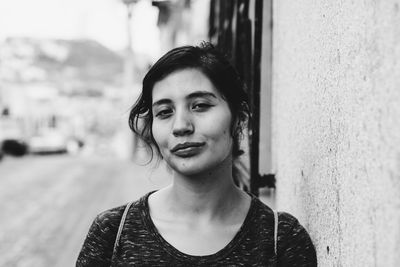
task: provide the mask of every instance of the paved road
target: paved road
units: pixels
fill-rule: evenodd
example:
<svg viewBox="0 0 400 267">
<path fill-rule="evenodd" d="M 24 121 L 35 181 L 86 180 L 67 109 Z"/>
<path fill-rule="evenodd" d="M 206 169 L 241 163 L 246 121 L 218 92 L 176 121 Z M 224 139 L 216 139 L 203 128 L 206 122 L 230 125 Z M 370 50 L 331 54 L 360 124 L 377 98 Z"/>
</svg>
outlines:
<svg viewBox="0 0 400 267">
<path fill-rule="evenodd" d="M 106 209 L 123 204 L 131 200 L 136 199 L 150 190 L 165 186 L 168 182 L 165 171 L 160 167 L 154 171 L 147 167 L 141 167 L 131 162 L 108 158 L 89 158 L 57 155 L 55 156 L 30 156 L 22 158 L 6 158 L 0 162 L 0 266 L 37 267 L 61 267 L 74 266 L 76 258 L 89 227 L 96 214 Z"/>
</svg>

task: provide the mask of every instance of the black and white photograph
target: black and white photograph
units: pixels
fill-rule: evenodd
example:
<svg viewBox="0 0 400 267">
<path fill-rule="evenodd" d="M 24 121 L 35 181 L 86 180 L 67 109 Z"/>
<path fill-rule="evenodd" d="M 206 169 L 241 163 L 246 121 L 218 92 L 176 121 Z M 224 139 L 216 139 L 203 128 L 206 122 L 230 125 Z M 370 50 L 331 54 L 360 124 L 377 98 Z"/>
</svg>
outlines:
<svg viewBox="0 0 400 267">
<path fill-rule="evenodd" d="M 123 266 L 208 267 L 259 266 L 296 267 L 399 267 L 400 260 L 400 0 L 373 1 L 203 0 L 0 0 L 0 267 L 104 267 Z"/>
</svg>

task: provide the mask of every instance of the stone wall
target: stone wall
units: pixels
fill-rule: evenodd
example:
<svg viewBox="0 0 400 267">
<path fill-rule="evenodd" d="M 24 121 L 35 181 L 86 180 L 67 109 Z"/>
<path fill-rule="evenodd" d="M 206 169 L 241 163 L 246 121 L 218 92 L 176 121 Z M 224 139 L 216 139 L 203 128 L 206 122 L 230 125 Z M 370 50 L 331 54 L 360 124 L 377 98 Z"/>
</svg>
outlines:
<svg viewBox="0 0 400 267">
<path fill-rule="evenodd" d="M 319 266 L 398 266 L 400 259 L 400 6 L 400 0 L 370 1 L 298 1 L 280 0 L 273 3 L 273 26 L 272 153 L 272 167 L 277 177 L 277 208 L 294 214 L 308 230 L 317 248 Z"/>
</svg>

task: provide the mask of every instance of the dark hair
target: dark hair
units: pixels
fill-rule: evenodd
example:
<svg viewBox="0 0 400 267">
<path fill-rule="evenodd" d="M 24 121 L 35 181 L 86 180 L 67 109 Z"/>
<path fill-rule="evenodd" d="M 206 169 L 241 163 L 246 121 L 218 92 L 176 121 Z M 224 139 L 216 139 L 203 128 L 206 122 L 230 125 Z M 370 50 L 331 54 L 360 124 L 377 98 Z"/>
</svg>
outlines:
<svg viewBox="0 0 400 267">
<path fill-rule="evenodd" d="M 152 107 L 152 91 L 155 83 L 161 80 L 173 72 L 182 69 L 193 68 L 198 70 L 207 76 L 228 104 L 232 115 L 231 130 L 231 134 L 233 138 L 233 144 L 232 155 L 234 159 L 241 155 L 243 152 L 240 148 L 240 140 L 247 121 L 250 117 L 250 112 L 248 102 L 248 98 L 245 87 L 233 65 L 212 45 L 208 42 L 204 42 L 199 46 L 184 46 L 173 49 L 168 52 L 157 61 L 149 70 L 143 80 L 143 85 L 141 94 L 131 110 L 129 118 L 129 125 L 133 132 L 137 134 L 149 147 L 152 155 L 153 155 L 152 145 L 156 147 L 159 156 L 161 156 L 160 150 L 155 141 L 152 132 L 152 124 L 153 120 Z"/>
</svg>

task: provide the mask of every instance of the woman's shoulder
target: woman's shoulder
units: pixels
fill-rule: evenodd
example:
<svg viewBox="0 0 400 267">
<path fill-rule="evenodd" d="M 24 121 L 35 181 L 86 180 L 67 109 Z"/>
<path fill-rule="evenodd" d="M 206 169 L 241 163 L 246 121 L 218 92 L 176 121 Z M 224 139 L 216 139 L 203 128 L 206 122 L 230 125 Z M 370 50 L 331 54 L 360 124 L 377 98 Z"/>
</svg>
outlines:
<svg viewBox="0 0 400 267">
<path fill-rule="evenodd" d="M 279 226 L 292 227 L 298 224 L 299 224 L 299 222 L 297 218 L 291 214 L 287 212 L 283 211 L 275 211 L 278 216 L 278 218 Z M 261 199 L 256 198 L 256 204 L 258 208 L 259 215 L 263 216 L 267 216 L 271 217 L 274 216 L 274 211 L 271 207 L 260 200 Z"/>
<path fill-rule="evenodd" d="M 111 260 L 113 249 L 117 236 L 118 229 L 125 210 L 129 206 L 129 213 L 127 211 L 126 222 L 134 225 L 132 222 L 138 221 L 136 217 L 140 216 L 143 201 L 148 194 L 138 200 L 116 207 L 104 211 L 98 214 L 90 227 L 77 261 L 77 266 L 109 266 Z"/>
<path fill-rule="evenodd" d="M 273 226 L 273 221 L 276 219 L 278 220 L 278 238 L 284 238 L 292 236 L 300 235 L 304 235 L 304 234 L 308 235 L 306 230 L 296 217 L 290 213 L 285 211 L 276 211 L 257 198 L 255 200 L 257 208 L 257 216 L 258 220 Z M 276 218 L 274 217 L 276 213 Z"/>
<path fill-rule="evenodd" d="M 110 242 L 114 240 L 121 222 L 125 210 L 129 205 L 129 211 L 127 215 L 126 220 L 130 219 L 130 218 L 135 216 L 135 214 L 140 214 L 140 207 L 141 199 L 131 202 L 112 208 L 108 209 L 97 214 L 94 219 L 89 229 L 88 237 L 100 238 L 106 240 L 110 241 Z"/>
<path fill-rule="evenodd" d="M 316 266 L 316 261 L 317 263 L 315 248 L 307 231 L 295 216 L 287 212 L 281 211 L 276 212 L 278 221 L 278 228 L 277 241 L 279 261 L 283 266 Z M 261 214 L 269 214 L 270 218 L 274 216 L 274 211 L 267 205 L 260 201 L 259 207 L 261 207 L 259 210 Z"/>
<path fill-rule="evenodd" d="M 108 237 L 109 236 L 111 240 L 114 238 L 114 234 L 116 234 L 118 228 L 123 214 L 125 209 L 128 204 L 129 203 L 103 211 L 96 215 L 93 221 L 89 231 L 89 235 Z"/>
<path fill-rule="evenodd" d="M 277 214 L 278 214 L 278 218 L 279 226 L 290 228 L 297 227 L 295 226 L 300 225 L 300 223 L 298 219 L 293 215 L 287 212 L 283 211 L 278 211 Z"/>
<path fill-rule="evenodd" d="M 94 221 L 96 223 L 103 228 L 103 227 L 112 228 L 118 227 L 119 225 L 125 210 L 128 208 L 129 210 L 129 214 L 130 216 L 136 213 L 141 209 L 143 201 L 146 197 L 149 194 L 147 194 L 139 199 L 126 203 L 122 205 L 108 209 L 99 213 L 96 217 Z"/>
<path fill-rule="evenodd" d="M 303 225 L 299 221 L 298 219 L 289 213 L 285 212 L 279 212 L 278 236 L 277 240 L 279 261 L 284 266 L 317 266 L 317 261 L 315 248 L 309 234 Z"/>
<path fill-rule="evenodd" d="M 129 203 L 126 203 L 126 204 L 111 208 L 103 211 L 96 215 L 95 221 L 101 222 L 104 223 L 110 222 L 116 220 L 120 220 L 124 211 L 126 207 Z"/>
</svg>

